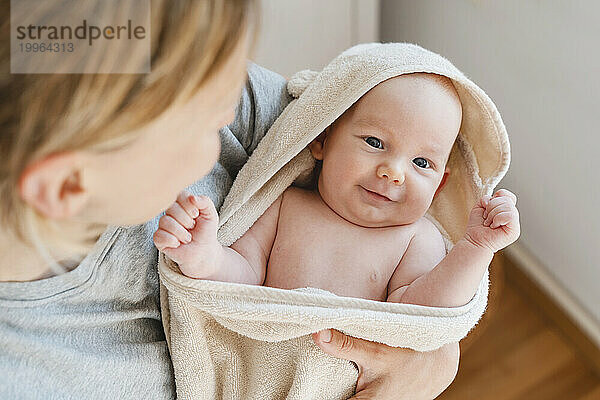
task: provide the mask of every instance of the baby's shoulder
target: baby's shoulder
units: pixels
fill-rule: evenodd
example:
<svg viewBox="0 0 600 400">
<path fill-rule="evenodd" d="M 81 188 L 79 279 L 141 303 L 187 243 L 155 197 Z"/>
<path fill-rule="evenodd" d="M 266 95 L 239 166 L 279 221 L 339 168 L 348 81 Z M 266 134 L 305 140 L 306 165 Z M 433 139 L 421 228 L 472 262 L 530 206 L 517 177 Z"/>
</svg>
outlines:
<svg viewBox="0 0 600 400">
<path fill-rule="evenodd" d="M 394 243 L 406 243 L 405 251 L 410 248 L 414 249 L 431 248 L 446 248 L 442 234 L 434 223 L 425 217 L 422 217 L 411 224 L 398 226 L 388 231 L 392 236 Z"/>
<path fill-rule="evenodd" d="M 425 217 L 421 217 L 420 219 L 416 221 L 413 225 L 414 230 L 413 235 L 413 240 L 417 239 L 416 240 L 422 243 L 428 243 L 434 245 L 441 246 L 445 248 L 444 240 L 442 234 L 435 224 L 432 221 Z"/>
<path fill-rule="evenodd" d="M 300 188 L 294 186 L 290 186 L 285 190 L 281 196 L 281 206 L 280 208 L 282 216 L 285 216 L 287 221 L 290 218 L 296 219 L 301 217 L 304 222 L 311 220 L 319 220 L 323 218 L 323 210 L 319 200 L 318 194 L 313 191 Z"/>
<path fill-rule="evenodd" d="M 306 200 L 310 199 L 314 197 L 314 193 L 311 191 L 294 186 L 290 186 L 282 193 L 282 198 L 286 201 L 293 201 Z"/>
</svg>

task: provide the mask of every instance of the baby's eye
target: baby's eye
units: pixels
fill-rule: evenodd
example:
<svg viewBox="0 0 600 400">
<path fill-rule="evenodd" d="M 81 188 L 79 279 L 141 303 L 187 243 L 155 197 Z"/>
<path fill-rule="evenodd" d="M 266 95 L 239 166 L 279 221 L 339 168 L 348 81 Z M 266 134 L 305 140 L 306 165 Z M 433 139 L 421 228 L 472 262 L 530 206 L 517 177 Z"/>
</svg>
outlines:
<svg viewBox="0 0 600 400">
<path fill-rule="evenodd" d="M 413 160 L 413 163 L 419 167 L 424 169 L 429 167 L 430 166 L 428 160 L 424 159 L 426 158 L 418 157 Z"/>
<path fill-rule="evenodd" d="M 380 149 L 384 148 L 383 147 L 381 142 L 378 138 L 374 137 L 368 137 L 364 138 L 365 142 L 372 147 Z"/>
</svg>

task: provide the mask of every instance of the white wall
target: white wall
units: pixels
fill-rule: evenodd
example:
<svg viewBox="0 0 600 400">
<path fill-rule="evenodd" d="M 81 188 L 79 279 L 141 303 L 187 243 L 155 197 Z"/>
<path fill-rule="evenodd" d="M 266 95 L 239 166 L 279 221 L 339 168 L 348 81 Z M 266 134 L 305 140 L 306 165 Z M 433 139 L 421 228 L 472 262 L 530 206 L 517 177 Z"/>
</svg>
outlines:
<svg viewBox="0 0 600 400">
<path fill-rule="evenodd" d="M 254 58 L 256 62 L 289 78 L 295 72 L 304 69 L 320 70 L 346 48 L 358 43 L 375 41 L 379 40 L 379 0 L 262 0 L 261 29 Z"/>
<path fill-rule="evenodd" d="M 385 41 L 404 41 L 416 43 L 444 55 L 485 90 L 496 103 L 506 124 L 511 142 L 513 159 L 509 173 L 501 185 L 518 193 L 522 227 L 521 243 L 544 265 L 548 274 L 571 294 L 593 318 L 597 327 L 600 320 L 600 232 L 600 85 L 600 1 L 529 0 L 480 1 L 454 0 L 383 0 L 381 6 L 381 38 Z"/>
</svg>

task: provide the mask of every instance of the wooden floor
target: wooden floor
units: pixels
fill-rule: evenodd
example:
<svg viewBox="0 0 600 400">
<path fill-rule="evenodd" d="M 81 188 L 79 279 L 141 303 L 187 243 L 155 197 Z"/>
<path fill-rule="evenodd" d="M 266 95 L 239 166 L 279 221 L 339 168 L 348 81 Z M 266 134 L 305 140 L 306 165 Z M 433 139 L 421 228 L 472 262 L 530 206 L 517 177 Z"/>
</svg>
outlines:
<svg viewBox="0 0 600 400">
<path fill-rule="evenodd" d="M 498 256 L 491 269 L 490 305 L 479 327 L 461 343 L 461 362 L 456 380 L 438 399 L 451 400 L 507 400 L 516 399 L 539 400 L 600 400 L 600 378 L 595 359 L 598 355 L 586 340 L 568 335 L 568 325 L 538 304 L 530 295 L 537 290 L 527 286 L 512 264 Z"/>
</svg>

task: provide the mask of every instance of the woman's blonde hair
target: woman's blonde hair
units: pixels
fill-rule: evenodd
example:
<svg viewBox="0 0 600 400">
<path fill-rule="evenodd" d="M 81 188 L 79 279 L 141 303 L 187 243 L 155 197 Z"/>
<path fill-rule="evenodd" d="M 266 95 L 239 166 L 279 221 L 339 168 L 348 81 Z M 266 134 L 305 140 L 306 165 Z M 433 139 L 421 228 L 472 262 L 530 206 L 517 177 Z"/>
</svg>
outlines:
<svg viewBox="0 0 600 400">
<path fill-rule="evenodd" d="M 3 7 L 0 31 L 2 36 L 0 47 L 0 222 L 2 229 L 14 232 L 21 240 L 29 241 L 31 233 L 25 221 L 28 213 L 32 212 L 19 196 L 18 185 L 20 177 L 27 166 L 36 161 L 55 153 L 84 149 L 103 148 L 108 144 L 123 143 L 131 139 L 127 134 L 148 123 L 174 104 L 186 100 L 221 67 L 247 35 L 253 36 L 258 16 L 256 0 L 151 0 L 151 71 L 147 74 L 10 74 L 10 38 L 8 7 Z M 126 0 L 119 2 L 93 2 L 103 12 L 117 14 L 134 3 Z M 50 16 L 59 14 L 65 8 L 62 0 L 40 3 L 39 13 Z M 37 224 L 50 223 L 37 215 Z"/>
</svg>

